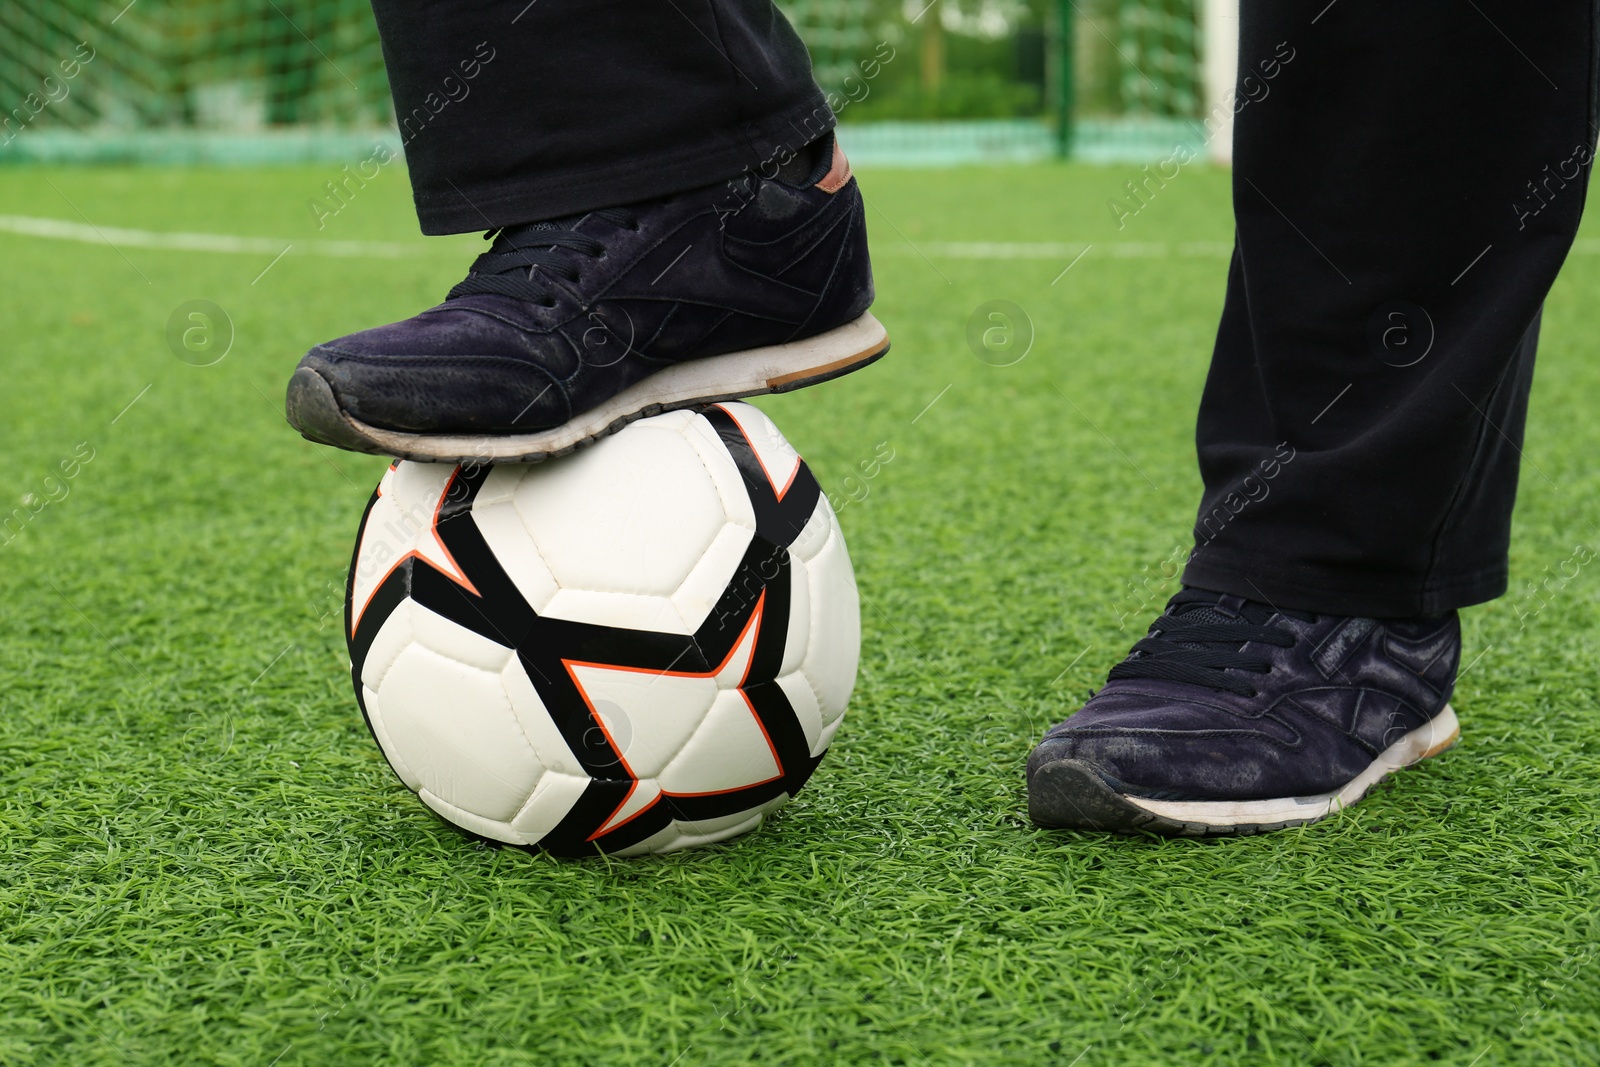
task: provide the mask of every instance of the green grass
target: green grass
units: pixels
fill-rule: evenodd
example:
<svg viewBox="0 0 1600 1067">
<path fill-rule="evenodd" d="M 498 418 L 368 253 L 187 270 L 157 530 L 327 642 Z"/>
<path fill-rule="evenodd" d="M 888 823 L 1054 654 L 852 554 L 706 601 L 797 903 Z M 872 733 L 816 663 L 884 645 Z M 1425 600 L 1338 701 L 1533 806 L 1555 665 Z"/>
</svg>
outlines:
<svg viewBox="0 0 1600 1067">
<path fill-rule="evenodd" d="M 282 424 L 281 387 L 296 357 L 313 342 L 415 312 L 458 280 L 476 239 L 421 240 L 401 172 L 387 170 L 318 234 L 305 204 L 332 172 L 0 171 L 4 210 L 111 226 L 275 236 L 301 244 L 258 279 L 272 256 L 112 248 L 0 234 L 8 290 L 3 313 L 0 501 L 50 500 L 0 553 L 0 923 L 0 1063 L 435 1064 L 1328 1064 L 1593 1062 L 1600 1057 L 1596 571 L 1586 568 L 1519 629 L 1523 587 L 1600 537 L 1598 256 L 1574 256 L 1549 303 L 1515 540 L 1513 597 L 1468 613 L 1463 745 L 1321 825 L 1247 840 L 1163 841 L 1037 831 L 1026 822 L 1022 762 L 1043 728 L 1073 711 L 1171 588 L 1159 575 L 1193 520 L 1192 420 L 1224 284 L 1220 255 L 1121 255 L 1230 239 L 1226 174 L 1192 167 L 1119 234 L 1104 206 L 1129 175 L 1118 169 L 1055 167 L 867 174 L 880 299 L 897 351 L 868 373 L 764 403 L 832 490 L 885 440 L 896 455 L 842 513 L 864 598 L 863 671 L 848 721 L 811 786 L 763 830 L 727 846 L 649 861 L 565 861 L 476 845 L 434 820 L 388 771 L 354 708 L 336 616 L 353 528 L 383 462 L 310 446 Z M 191 298 L 225 307 L 237 333 L 226 359 L 205 368 L 180 362 L 164 341 L 169 314 Z M 1031 353 L 1008 368 L 979 362 L 964 341 L 972 309 L 993 298 L 1022 305 L 1036 332 Z M 954 259 L 943 243 L 1085 241 L 1096 247 L 1052 287 L 1066 259 Z M 413 259 L 332 258 L 301 254 L 308 238 L 417 242 Z M 83 442 L 94 455 L 63 488 L 45 476 Z"/>
</svg>

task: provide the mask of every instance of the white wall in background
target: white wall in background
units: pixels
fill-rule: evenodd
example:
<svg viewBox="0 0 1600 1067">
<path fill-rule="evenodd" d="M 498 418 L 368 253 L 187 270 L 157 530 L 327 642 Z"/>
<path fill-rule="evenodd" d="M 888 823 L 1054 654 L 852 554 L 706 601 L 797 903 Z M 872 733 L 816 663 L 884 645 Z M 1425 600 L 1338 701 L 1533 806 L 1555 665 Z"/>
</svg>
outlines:
<svg viewBox="0 0 1600 1067">
<path fill-rule="evenodd" d="M 1210 141 L 1210 156 L 1220 163 L 1232 163 L 1233 110 L 1230 97 L 1234 89 L 1239 47 L 1239 0 L 1203 0 L 1202 9 L 1203 50 L 1202 65 L 1206 112 L 1207 116 L 1215 115 L 1221 124 Z"/>
</svg>

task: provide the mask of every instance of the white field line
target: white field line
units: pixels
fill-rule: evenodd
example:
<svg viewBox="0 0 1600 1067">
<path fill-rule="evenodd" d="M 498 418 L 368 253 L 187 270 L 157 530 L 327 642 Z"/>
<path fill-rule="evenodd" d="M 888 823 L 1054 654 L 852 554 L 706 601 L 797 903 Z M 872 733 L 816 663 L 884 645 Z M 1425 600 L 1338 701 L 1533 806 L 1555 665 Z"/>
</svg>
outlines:
<svg viewBox="0 0 1600 1067">
<path fill-rule="evenodd" d="M 923 252 L 934 257 L 976 259 L 1071 259 L 1089 247 L 1089 242 L 925 242 L 918 246 Z M 1228 258 L 1234 248 L 1231 242 L 1195 241 L 1191 242 L 1105 242 L 1094 245 L 1113 258 Z M 1578 238 L 1570 251 L 1573 256 L 1600 256 L 1600 238 Z M 903 247 L 889 245 L 874 250 L 877 255 L 904 253 Z"/>
<path fill-rule="evenodd" d="M 927 242 L 919 246 L 930 255 L 951 258 L 998 259 L 1070 259 L 1083 253 L 1090 245 L 1086 242 Z M 1114 258 L 1164 258 L 1169 256 L 1213 258 L 1230 256 L 1233 245 L 1226 242 L 1106 242 L 1095 245 Z"/>
<path fill-rule="evenodd" d="M 70 220 L 28 216 L 0 215 L 0 231 L 38 238 L 151 249 L 265 255 L 278 255 L 290 241 L 284 238 L 96 227 Z M 1089 242 L 924 242 L 917 247 L 928 255 L 946 258 L 992 260 L 1032 259 L 1067 260 L 1087 249 Z M 437 252 L 459 253 L 459 247 L 445 242 L 411 243 L 312 239 L 294 239 L 295 250 L 330 257 L 402 258 Z M 1103 242 L 1096 245 L 1112 258 L 1226 258 L 1232 254 L 1233 243 L 1218 241 L 1185 242 Z M 1600 238 L 1580 238 L 1573 243 L 1572 256 L 1600 255 Z M 898 245 L 890 244 L 875 250 L 879 255 L 904 253 Z"/>
<path fill-rule="evenodd" d="M 289 240 L 276 237 L 252 237 L 223 234 L 154 231 L 89 225 L 68 220 L 41 217 L 0 215 L 0 231 L 32 237 L 120 247 L 260 255 L 274 255 L 283 251 Z M 339 257 L 403 258 L 436 251 L 436 245 L 413 243 L 297 239 L 293 243 L 297 249 L 316 255 Z"/>
<path fill-rule="evenodd" d="M 919 246 L 926 254 L 936 257 L 980 259 L 1069 259 L 1079 255 L 1090 246 L 1088 242 L 942 242 L 925 242 Z M 1105 242 L 1095 245 L 1113 258 L 1228 258 L 1233 252 L 1232 242 L 1195 241 L 1190 242 Z M 1600 238 L 1580 238 L 1575 241 L 1571 251 L 1574 256 L 1600 256 Z M 892 245 L 877 251 L 879 255 L 903 251 Z"/>
</svg>

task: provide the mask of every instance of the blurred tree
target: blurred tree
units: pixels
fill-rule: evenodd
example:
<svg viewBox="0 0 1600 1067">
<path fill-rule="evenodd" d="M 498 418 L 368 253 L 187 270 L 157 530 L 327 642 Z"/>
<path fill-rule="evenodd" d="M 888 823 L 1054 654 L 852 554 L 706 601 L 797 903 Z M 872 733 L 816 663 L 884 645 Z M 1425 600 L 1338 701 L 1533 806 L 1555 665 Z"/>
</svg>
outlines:
<svg viewBox="0 0 1600 1067">
<path fill-rule="evenodd" d="M 941 0 L 936 0 L 924 11 L 920 19 L 921 63 L 921 84 L 924 92 L 934 96 L 938 93 L 943 83 L 945 70 L 944 26 L 943 11 L 940 7 Z M 957 0 L 948 0 L 953 4 Z"/>
</svg>

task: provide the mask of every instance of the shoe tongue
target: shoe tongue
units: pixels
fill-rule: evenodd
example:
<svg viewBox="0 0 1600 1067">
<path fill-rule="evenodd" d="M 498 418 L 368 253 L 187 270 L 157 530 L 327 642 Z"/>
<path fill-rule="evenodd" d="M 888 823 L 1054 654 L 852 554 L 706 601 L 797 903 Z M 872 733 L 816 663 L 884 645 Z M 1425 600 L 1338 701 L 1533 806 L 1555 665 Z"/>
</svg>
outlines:
<svg viewBox="0 0 1600 1067">
<path fill-rule="evenodd" d="M 1223 595 L 1213 602 L 1201 601 L 1182 604 L 1170 613 L 1174 617 L 1188 624 L 1244 624 L 1264 622 L 1272 613 L 1270 608 L 1234 595 Z M 1206 646 L 1202 643 L 1185 641 L 1180 643 L 1189 647 L 1202 648 Z"/>
<path fill-rule="evenodd" d="M 1247 617 L 1246 606 L 1263 607 L 1259 605 L 1253 605 L 1243 597 L 1231 594 L 1210 594 L 1214 599 L 1192 600 L 1177 606 L 1171 613 L 1174 617 L 1180 617 L 1193 622 L 1212 622 L 1227 623 L 1245 621 Z"/>
<path fill-rule="evenodd" d="M 1227 614 L 1210 605 L 1198 604 L 1187 605 L 1173 613 L 1174 617 L 1181 618 L 1186 622 L 1197 623 L 1236 623 L 1241 621 L 1241 617 L 1237 615 Z"/>
<path fill-rule="evenodd" d="M 532 245 L 537 246 L 537 241 L 534 235 L 544 232 L 572 230 L 585 215 L 579 214 L 534 223 L 502 228 L 495 236 L 490 248 L 490 252 L 497 253 L 514 251 Z"/>
</svg>

